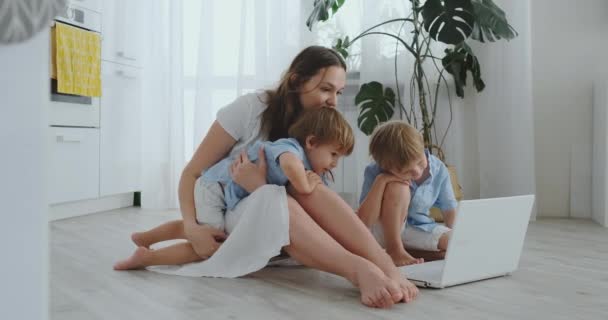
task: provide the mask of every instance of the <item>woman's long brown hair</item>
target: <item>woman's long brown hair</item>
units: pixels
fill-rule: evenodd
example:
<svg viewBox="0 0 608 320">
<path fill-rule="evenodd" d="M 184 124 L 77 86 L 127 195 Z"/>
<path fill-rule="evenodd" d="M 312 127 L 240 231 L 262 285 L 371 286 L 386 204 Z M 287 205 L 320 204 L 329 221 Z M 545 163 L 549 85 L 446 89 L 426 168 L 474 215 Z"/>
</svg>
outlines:
<svg viewBox="0 0 608 320">
<path fill-rule="evenodd" d="M 267 99 L 265 102 L 267 107 L 261 116 L 261 133 L 270 141 L 274 141 L 278 139 L 287 137 L 289 128 L 294 122 L 302 111 L 299 97 L 300 93 L 298 89 L 303 84 L 323 69 L 328 67 L 335 66 L 340 67 L 346 70 L 346 64 L 336 51 L 320 46 L 310 46 L 301 51 L 294 59 L 289 68 L 285 73 L 276 89 L 266 91 Z"/>
</svg>

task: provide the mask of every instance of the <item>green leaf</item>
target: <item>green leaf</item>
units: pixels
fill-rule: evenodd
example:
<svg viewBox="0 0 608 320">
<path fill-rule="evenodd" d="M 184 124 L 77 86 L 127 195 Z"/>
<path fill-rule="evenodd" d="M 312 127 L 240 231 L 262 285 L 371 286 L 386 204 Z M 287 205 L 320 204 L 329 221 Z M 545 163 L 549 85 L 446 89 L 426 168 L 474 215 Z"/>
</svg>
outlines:
<svg viewBox="0 0 608 320">
<path fill-rule="evenodd" d="M 332 7 L 332 15 L 335 15 L 339 8 L 344 4 L 345 0 L 337 0 Z"/>
<path fill-rule="evenodd" d="M 327 21 L 329 18 L 329 10 L 331 10 L 334 15 L 343 4 L 344 4 L 345 0 L 314 0 L 313 10 L 307 20 L 306 24 L 308 28 L 312 31 L 313 26 L 320 21 Z"/>
<path fill-rule="evenodd" d="M 355 103 L 360 109 L 357 123 L 359 128 L 367 135 L 371 134 L 378 124 L 387 121 L 393 116 L 395 103 L 395 95 L 393 90 L 390 87 L 384 88 L 380 82 L 373 81 L 362 85 L 358 93 L 355 98 Z"/>
<path fill-rule="evenodd" d="M 456 93 L 459 97 L 464 98 L 464 87 L 466 86 L 467 74 L 468 70 L 472 73 L 474 84 L 478 92 L 482 91 L 485 87 L 485 84 L 481 78 L 481 68 L 479 63 L 471 48 L 464 42 L 451 49 L 445 49 L 446 56 L 442 60 L 442 64 L 446 71 L 453 76 L 456 89 Z"/>
<path fill-rule="evenodd" d="M 472 0 L 472 4 L 474 9 L 475 20 L 476 22 L 471 35 L 472 38 L 481 42 L 485 42 L 484 38 L 491 42 L 502 39 L 510 40 L 517 36 L 517 33 L 511 25 L 507 21 L 505 12 L 493 3 L 492 0 Z"/>
<path fill-rule="evenodd" d="M 475 22 L 475 18 L 473 14 L 473 7 L 470 0 L 427 0 L 422 8 L 422 13 L 424 28 L 434 40 L 449 44 L 455 45 L 462 42 L 471 35 Z"/>
<path fill-rule="evenodd" d="M 345 60 L 347 58 L 349 54 L 348 50 L 347 50 L 350 45 L 350 41 L 348 36 L 347 35 L 344 39 L 338 38 L 337 42 L 336 43 L 332 48 L 342 55 Z"/>
</svg>

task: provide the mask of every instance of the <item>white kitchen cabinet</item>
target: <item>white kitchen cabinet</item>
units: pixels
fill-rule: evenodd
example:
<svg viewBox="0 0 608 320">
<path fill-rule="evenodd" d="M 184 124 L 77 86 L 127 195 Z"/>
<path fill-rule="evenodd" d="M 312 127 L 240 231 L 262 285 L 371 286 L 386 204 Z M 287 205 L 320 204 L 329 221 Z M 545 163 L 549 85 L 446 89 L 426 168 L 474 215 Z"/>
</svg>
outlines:
<svg viewBox="0 0 608 320">
<path fill-rule="evenodd" d="M 142 67 L 142 57 L 143 18 L 141 9 L 146 3 L 141 0 L 103 0 L 102 31 L 103 38 L 102 43 L 102 60 L 124 64 L 138 67 Z"/>
<path fill-rule="evenodd" d="M 101 109 L 100 186 L 100 197 L 117 194 L 137 191 L 141 191 L 141 176 L 140 172 L 141 160 L 141 69 L 114 63 L 103 61 L 102 66 L 103 94 L 101 98 Z"/>
<path fill-rule="evenodd" d="M 49 197 L 50 203 L 59 203 L 87 199 L 97 198 L 99 195 L 99 140 L 100 136 L 99 129 L 93 128 L 50 127 L 50 141 L 49 145 L 50 161 L 49 180 L 50 184 L 49 193 Z"/>
<path fill-rule="evenodd" d="M 69 0 L 70 5 L 80 7 L 98 12 L 101 12 L 102 8 L 102 1 L 106 1 L 104 0 Z"/>
</svg>

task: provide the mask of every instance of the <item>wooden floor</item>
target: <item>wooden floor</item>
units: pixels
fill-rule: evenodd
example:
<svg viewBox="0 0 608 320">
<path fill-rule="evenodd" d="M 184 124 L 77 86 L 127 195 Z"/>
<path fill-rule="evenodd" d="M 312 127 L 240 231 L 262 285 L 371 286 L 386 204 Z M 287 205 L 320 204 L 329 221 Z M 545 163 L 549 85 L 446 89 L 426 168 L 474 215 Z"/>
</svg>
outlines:
<svg viewBox="0 0 608 320">
<path fill-rule="evenodd" d="M 453 320 L 494 319 L 608 319 L 608 230 L 585 220 L 541 220 L 530 224 L 519 270 L 509 277 L 483 281 L 441 290 L 425 289 L 416 301 L 410 304 L 399 304 L 389 310 L 369 309 L 360 304 L 357 291 L 346 281 L 338 277 L 302 267 L 267 268 L 244 278 L 233 279 L 190 278 L 158 274 L 147 271 L 116 272 L 112 270 L 113 262 L 131 253 L 134 247 L 129 240 L 130 233 L 178 217 L 176 213 L 154 212 L 132 208 L 51 222 L 51 282 L 50 289 L 51 319 L 61 320 L 78 319 L 285 319 L 445 319 Z"/>
</svg>

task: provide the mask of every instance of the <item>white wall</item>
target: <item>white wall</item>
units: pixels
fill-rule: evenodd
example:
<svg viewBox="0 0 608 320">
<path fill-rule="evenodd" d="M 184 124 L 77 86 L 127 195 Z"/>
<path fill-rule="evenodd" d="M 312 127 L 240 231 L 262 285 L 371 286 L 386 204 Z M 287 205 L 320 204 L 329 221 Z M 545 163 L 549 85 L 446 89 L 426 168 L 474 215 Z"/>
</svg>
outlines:
<svg viewBox="0 0 608 320">
<path fill-rule="evenodd" d="M 0 141 L 2 177 L 0 181 L 0 205 L 3 220 L 0 224 L 0 251 L 3 257 L 0 266 L 0 319 L 48 319 L 48 302 L 47 211 L 45 190 L 46 180 L 45 174 L 46 144 L 45 133 L 48 125 L 46 105 L 49 95 L 48 62 L 49 52 L 49 34 L 44 32 L 24 44 L 6 46 L 0 45 Z"/>
<path fill-rule="evenodd" d="M 531 1 L 533 95 L 536 156 L 537 203 L 539 214 L 543 216 L 572 217 L 590 217 L 592 116 L 592 81 L 601 66 L 600 59 L 604 59 L 608 50 L 608 39 L 606 35 L 608 28 L 608 0 L 588 0 L 577 2 L 565 0 L 535 0 Z"/>
</svg>

